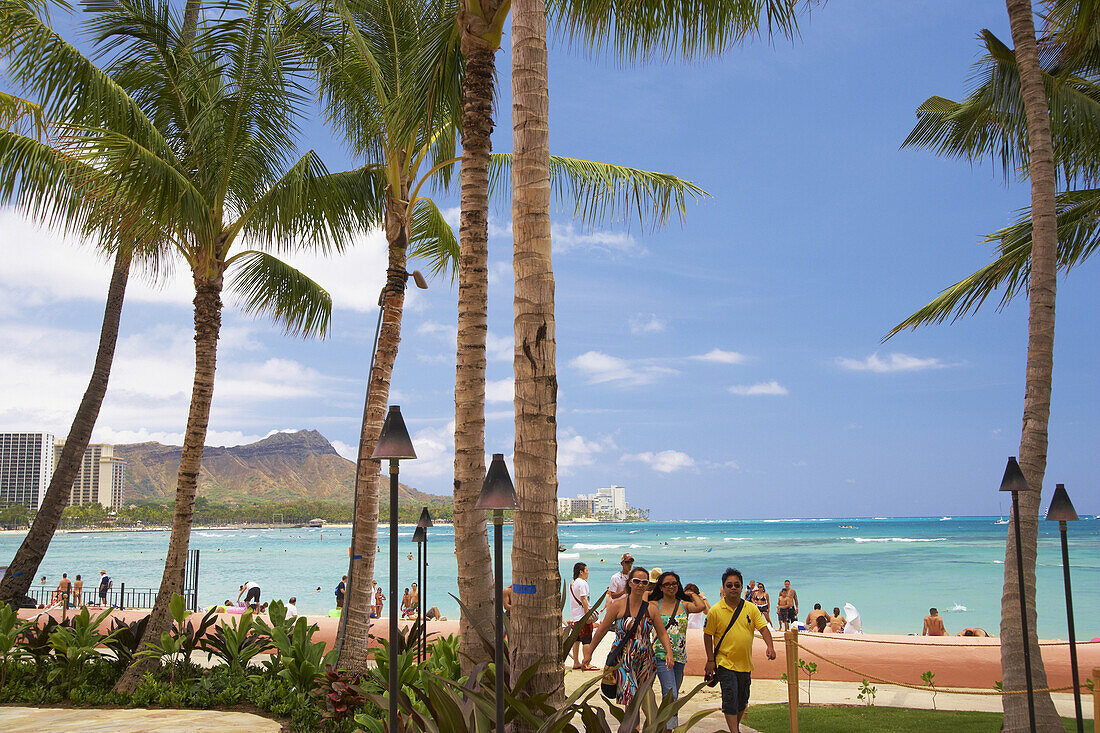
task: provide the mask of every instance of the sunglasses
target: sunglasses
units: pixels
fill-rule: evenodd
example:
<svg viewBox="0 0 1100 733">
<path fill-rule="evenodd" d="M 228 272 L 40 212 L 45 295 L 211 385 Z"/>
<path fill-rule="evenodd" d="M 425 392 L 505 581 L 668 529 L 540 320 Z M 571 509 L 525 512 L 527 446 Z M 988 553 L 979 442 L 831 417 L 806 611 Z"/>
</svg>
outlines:
<svg viewBox="0 0 1100 733">
<path fill-rule="evenodd" d="M 638 585 L 648 585 L 649 581 L 645 579 L 634 578 L 629 581 L 633 584 Z"/>
<path fill-rule="evenodd" d="M 741 583 L 726 583 L 724 588 L 733 589 L 739 588 L 743 587 Z"/>
<path fill-rule="evenodd" d="M 670 582 L 661 583 L 662 587 L 671 588 L 676 588 L 678 585 L 678 583 L 674 581 L 668 581 Z"/>
</svg>

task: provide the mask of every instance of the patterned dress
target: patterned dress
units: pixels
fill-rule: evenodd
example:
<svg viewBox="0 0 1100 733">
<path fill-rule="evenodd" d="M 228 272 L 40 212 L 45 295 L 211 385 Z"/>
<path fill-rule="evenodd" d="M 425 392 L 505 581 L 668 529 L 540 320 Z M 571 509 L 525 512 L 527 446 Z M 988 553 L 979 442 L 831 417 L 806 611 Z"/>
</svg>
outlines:
<svg viewBox="0 0 1100 733">
<path fill-rule="evenodd" d="M 655 657 L 652 639 L 654 630 L 647 612 L 637 623 L 641 624 L 620 655 L 620 663 L 616 670 L 618 689 L 617 703 L 627 706 L 643 685 L 651 685 L 656 671 Z M 620 618 L 615 622 L 616 644 L 620 644 L 635 621 L 633 616 L 626 618 Z"/>
</svg>

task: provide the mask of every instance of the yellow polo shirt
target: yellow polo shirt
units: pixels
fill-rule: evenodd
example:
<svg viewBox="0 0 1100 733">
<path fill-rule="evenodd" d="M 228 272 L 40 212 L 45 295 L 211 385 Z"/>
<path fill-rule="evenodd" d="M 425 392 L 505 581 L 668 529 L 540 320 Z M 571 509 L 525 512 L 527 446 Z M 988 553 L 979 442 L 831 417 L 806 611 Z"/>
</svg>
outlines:
<svg viewBox="0 0 1100 733">
<path fill-rule="evenodd" d="M 746 601 L 739 617 L 722 640 L 721 649 L 715 649 L 716 665 L 738 672 L 749 672 L 753 671 L 752 654 L 752 646 L 755 630 L 762 629 L 766 624 L 763 616 L 756 606 Z M 713 644 L 717 645 L 735 610 L 722 599 L 708 611 L 703 632 L 711 636 Z"/>
</svg>

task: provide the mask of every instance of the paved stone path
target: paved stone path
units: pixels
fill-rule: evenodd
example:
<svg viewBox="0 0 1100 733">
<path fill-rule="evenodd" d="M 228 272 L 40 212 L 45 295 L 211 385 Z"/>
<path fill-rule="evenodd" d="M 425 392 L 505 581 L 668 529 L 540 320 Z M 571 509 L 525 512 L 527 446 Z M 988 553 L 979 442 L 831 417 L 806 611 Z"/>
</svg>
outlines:
<svg viewBox="0 0 1100 733">
<path fill-rule="evenodd" d="M 44 731 L 72 730 L 84 733 L 116 733 L 120 731 L 162 733 L 175 733 L 182 730 L 192 733 L 225 733 L 229 731 L 244 733 L 280 733 L 282 726 L 276 721 L 248 713 L 199 710 L 153 709 L 81 709 L 10 707 L 0 707 L 0 729 L 8 733 L 40 733 Z"/>
</svg>

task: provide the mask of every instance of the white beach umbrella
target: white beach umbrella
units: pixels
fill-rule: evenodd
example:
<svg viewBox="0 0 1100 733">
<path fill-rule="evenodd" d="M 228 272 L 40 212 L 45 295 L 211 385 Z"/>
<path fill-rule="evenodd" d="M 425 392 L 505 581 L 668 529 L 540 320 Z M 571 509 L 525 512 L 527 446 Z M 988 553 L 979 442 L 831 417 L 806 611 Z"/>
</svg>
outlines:
<svg viewBox="0 0 1100 733">
<path fill-rule="evenodd" d="M 863 633 L 861 616 L 856 608 L 851 603 L 845 603 L 844 608 L 844 614 L 847 622 L 844 628 L 844 633 L 853 634 L 861 634 Z"/>
</svg>

